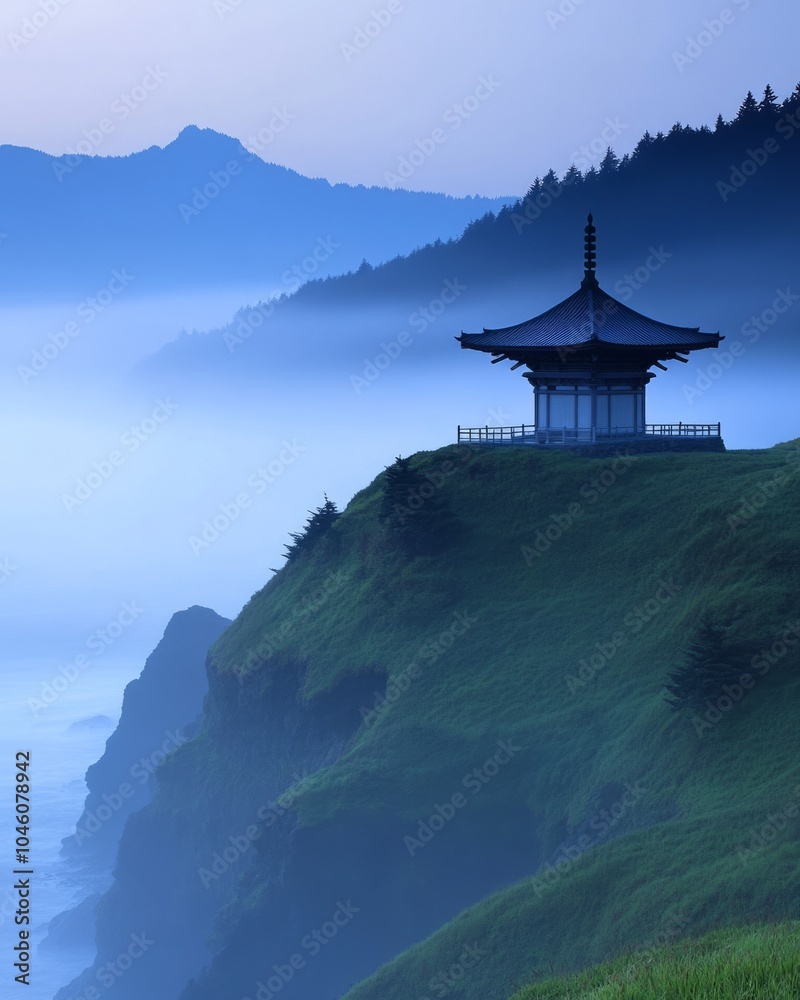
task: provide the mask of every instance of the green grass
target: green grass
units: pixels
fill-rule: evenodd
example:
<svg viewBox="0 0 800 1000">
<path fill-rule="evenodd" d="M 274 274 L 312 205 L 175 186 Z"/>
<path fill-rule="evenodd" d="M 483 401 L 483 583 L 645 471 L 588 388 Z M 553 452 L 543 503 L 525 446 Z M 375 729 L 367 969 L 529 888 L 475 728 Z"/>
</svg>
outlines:
<svg viewBox="0 0 800 1000">
<path fill-rule="evenodd" d="M 664 946 L 621 958 L 566 979 L 550 979 L 523 989 L 514 995 L 514 1000 L 795 1000 L 800 994 L 800 923 L 787 923 L 780 925 L 718 931 L 697 940 L 685 940 L 671 946 Z"/>
<path fill-rule="evenodd" d="M 792 812 L 800 779 L 800 657 L 795 646 L 776 659 L 752 692 L 700 736 L 687 715 L 672 713 L 663 701 L 663 684 L 702 613 L 709 611 L 755 650 L 771 646 L 800 615 L 800 452 L 797 441 L 765 451 L 639 456 L 624 471 L 609 460 L 517 449 L 472 452 L 451 448 L 415 456 L 415 467 L 433 474 L 448 468 L 439 494 L 459 520 L 459 539 L 436 554 L 409 559 L 392 545 L 378 519 L 381 477 L 354 498 L 320 547 L 282 570 L 254 597 L 212 650 L 212 667 L 222 675 L 248 666 L 267 698 L 276 664 L 296 670 L 310 702 L 354 675 L 373 674 L 376 692 L 417 664 L 417 677 L 373 724 L 362 727 L 338 761 L 299 782 L 292 795 L 301 823 L 310 826 L 380 814 L 412 828 L 504 739 L 525 748 L 469 809 L 501 809 L 523 802 L 530 817 L 531 841 L 546 860 L 593 811 L 596 796 L 638 781 L 645 791 L 614 825 L 615 839 L 596 843 L 539 893 L 533 880 L 514 885 L 480 903 L 349 992 L 348 1000 L 417 1000 L 470 942 L 482 942 L 488 955 L 447 994 L 454 1000 L 504 1000 L 538 968 L 573 971 L 651 941 L 677 913 L 692 936 L 728 924 L 797 916 L 800 896 L 800 823 Z M 538 534 L 577 504 L 581 515 L 540 557 L 531 555 Z M 625 640 L 583 686 L 574 686 L 581 664 L 617 636 Z M 434 657 L 429 644 L 449 628 L 458 612 L 476 619 L 468 632 Z M 743 856 L 750 837 L 778 811 L 787 823 L 766 846 Z M 752 498 L 759 506 L 732 531 L 730 520 Z"/>
</svg>

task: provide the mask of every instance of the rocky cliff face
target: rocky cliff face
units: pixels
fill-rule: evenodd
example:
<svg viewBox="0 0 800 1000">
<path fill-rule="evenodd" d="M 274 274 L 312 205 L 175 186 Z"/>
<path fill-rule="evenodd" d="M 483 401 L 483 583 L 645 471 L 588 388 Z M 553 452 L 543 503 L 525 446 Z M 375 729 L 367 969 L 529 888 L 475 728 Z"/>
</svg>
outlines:
<svg viewBox="0 0 800 1000">
<path fill-rule="evenodd" d="M 172 617 L 159 644 L 147 660 L 139 677 L 126 686 L 119 724 L 107 741 L 104 755 L 87 770 L 88 795 L 74 834 L 64 841 L 62 853 L 75 857 L 90 858 L 108 863 L 113 862 L 122 830 L 129 815 L 145 806 L 152 799 L 154 773 L 169 753 L 187 741 L 187 730 L 200 716 L 207 687 L 205 659 L 208 648 L 231 622 L 209 609 L 195 606 Z"/>
<path fill-rule="evenodd" d="M 308 703 L 301 696 L 303 670 L 297 663 L 272 667 L 266 688 L 262 674 L 244 680 L 211 674 L 205 729 L 197 739 L 175 753 L 159 772 L 157 796 L 148 808 L 131 817 L 122 837 L 114 887 L 99 906 L 97 964 L 57 996 L 59 1000 L 90 1000 L 94 988 L 117 1000 L 160 1000 L 263 997 L 279 982 L 282 997 L 333 997 L 488 892 L 535 869 L 539 854 L 525 809 L 488 811 L 428 842 L 407 846 L 408 826 L 376 800 L 374 812 L 305 828 L 299 826 L 290 788 L 336 762 L 362 723 L 361 708 L 372 700 L 377 678 L 370 674 L 342 682 L 335 690 Z M 432 819 L 432 833 L 454 817 L 460 806 L 443 803 Z"/>
</svg>

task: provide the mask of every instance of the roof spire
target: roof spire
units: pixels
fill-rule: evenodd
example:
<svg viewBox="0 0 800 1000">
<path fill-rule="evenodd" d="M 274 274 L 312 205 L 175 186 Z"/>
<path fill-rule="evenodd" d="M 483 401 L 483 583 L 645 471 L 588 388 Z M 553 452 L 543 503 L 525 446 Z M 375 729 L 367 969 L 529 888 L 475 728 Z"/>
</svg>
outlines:
<svg viewBox="0 0 800 1000">
<path fill-rule="evenodd" d="M 585 273 L 581 288 L 597 287 L 597 281 L 595 273 L 596 259 L 596 241 L 595 237 L 596 229 L 593 224 L 593 216 L 589 212 L 588 219 L 588 224 L 585 228 Z"/>
</svg>

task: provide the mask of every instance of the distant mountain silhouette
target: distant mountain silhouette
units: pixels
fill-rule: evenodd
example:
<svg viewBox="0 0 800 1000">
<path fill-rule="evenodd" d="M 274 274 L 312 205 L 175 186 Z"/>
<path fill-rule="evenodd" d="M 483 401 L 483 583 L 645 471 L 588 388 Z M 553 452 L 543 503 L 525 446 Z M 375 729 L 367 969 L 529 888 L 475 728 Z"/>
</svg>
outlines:
<svg viewBox="0 0 800 1000">
<path fill-rule="evenodd" d="M 282 291 L 293 291 L 307 277 L 345 272 L 365 258 L 378 263 L 438 237 L 459 234 L 469 222 L 512 199 L 469 198 L 328 183 L 262 160 L 229 136 L 189 126 L 171 144 L 120 157 L 68 155 L 57 158 L 32 149 L 0 146 L 0 183 L 7 196 L 0 211 L 0 299 L 24 301 L 35 295 L 38 301 L 65 292 L 82 297 L 105 287 L 113 269 L 125 269 L 134 276 L 136 292 L 268 282 Z"/>
<path fill-rule="evenodd" d="M 307 340 L 315 356 L 338 361 L 332 345 L 362 340 L 351 355 L 404 328 L 414 332 L 416 311 L 439 296 L 447 281 L 457 280 L 468 293 L 435 328 L 437 339 L 457 332 L 461 320 L 470 329 L 525 320 L 575 291 L 582 274 L 583 225 L 590 208 L 598 228 L 598 278 L 608 292 L 642 312 L 656 311 L 666 321 L 732 333 L 756 309 L 760 314 L 799 272 L 800 246 L 797 228 L 800 211 L 800 86 L 780 105 L 768 89 L 760 103 L 749 93 L 732 123 L 718 118 L 715 128 L 676 125 L 666 134 L 644 135 L 633 152 L 620 160 L 610 148 L 599 167 L 582 174 L 574 165 L 560 178 L 552 171 L 534 181 L 524 199 L 470 222 L 461 238 L 436 241 L 375 268 L 365 264 L 347 274 L 308 282 L 301 290 L 270 305 L 243 309 L 226 328 L 181 337 L 167 346 L 150 362 L 149 369 L 194 374 L 203 369 L 218 375 L 221 358 L 238 378 L 268 372 L 277 344 Z M 798 319 L 791 315 L 769 339 L 770 352 L 798 326 Z M 476 313 L 476 298 L 491 304 Z"/>
</svg>

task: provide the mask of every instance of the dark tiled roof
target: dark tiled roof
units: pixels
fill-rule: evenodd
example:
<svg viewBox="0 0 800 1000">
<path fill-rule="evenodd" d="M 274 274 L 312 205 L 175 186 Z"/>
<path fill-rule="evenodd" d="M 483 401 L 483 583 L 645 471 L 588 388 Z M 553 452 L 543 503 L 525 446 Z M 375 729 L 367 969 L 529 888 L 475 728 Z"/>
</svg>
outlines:
<svg viewBox="0 0 800 1000">
<path fill-rule="evenodd" d="M 606 293 L 597 284 L 585 283 L 578 291 L 552 308 L 527 322 L 497 330 L 486 330 L 478 334 L 463 334 L 458 338 L 463 348 L 497 352 L 544 349 L 602 343 L 614 346 L 668 348 L 688 350 L 717 346 L 721 338 L 719 334 L 701 333 L 698 328 L 672 326 L 649 318 L 633 310 Z"/>
</svg>

